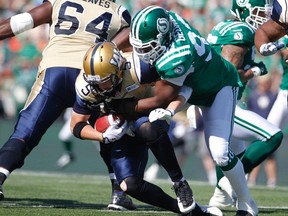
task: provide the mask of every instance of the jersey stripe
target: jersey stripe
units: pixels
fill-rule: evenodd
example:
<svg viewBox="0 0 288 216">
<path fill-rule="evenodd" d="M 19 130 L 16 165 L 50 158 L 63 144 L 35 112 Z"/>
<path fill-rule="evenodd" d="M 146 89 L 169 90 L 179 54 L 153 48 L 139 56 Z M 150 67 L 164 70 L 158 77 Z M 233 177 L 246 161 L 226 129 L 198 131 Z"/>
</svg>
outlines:
<svg viewBox="0 0 288 216">
<path fill-rule="evenodd" d="M 260 135 L 263 137 L 267 138 L 265 139 L 269 139 L 273 136 L 272 135 L 253 124 L 251 124 L 251 123 L 244 120 L 236 116 L 234 118 L 234 122 L 239 125 L 243 127 Z"/>
<path fill-rule="evenodd" d="M 189 45 L 184 45 L 186 46 L 182 46 L 175 49 L 173 49 L 174 53 L 173 51 L 174 54 L 169 56 L 168 57 L 163 59 L 163 61 L 160 60 L 159 66 L 160 68 L 164 65 L 176 58 L 183 57 L 183 56 L 191 54 L 190 47 Z M 170 50 L 172 51 L 172 49 Z"/>
<path fill-rule="evenodd" d="M 240 22 L 236 24 L 234 23 L 236 22 L 234 22 L 230 24 L 225 26 L 224 28 L 219 31 L 220 35 L 222 36 L 226 34 L 226 32 L 232 29 L 233 29 L 237 28 L 241 26 L 246 27 L 254 34 L 254 30 L 249 26 L 246 24 L 241 22 L 240 24 Z"/>
</svg>

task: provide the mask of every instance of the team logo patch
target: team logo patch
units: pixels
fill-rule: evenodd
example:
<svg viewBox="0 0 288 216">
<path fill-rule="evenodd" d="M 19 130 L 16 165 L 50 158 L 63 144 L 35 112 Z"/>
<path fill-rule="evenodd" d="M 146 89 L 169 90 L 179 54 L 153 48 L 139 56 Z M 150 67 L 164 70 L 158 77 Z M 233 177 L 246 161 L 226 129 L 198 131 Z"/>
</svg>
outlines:
<svg viewBox="0 0 288 216">
<path fill-rule="evenodd" d="M 237 5 L 241 6 L 239 7 L 244 7 L 248 4 L 249 0 L 236 0 Z"/>
<path fill-rule="evenodd" d="M 157 28 L 158 32 L 162 34 L 166 34 L 169 30 L 170 25 L 169 24 L 168 20 L 164 18 L 160 18 L 158 19 L 157 20 Z"/>
<path fill-rule="evenodd" d="M 237 40 L 242 40 L 243 38 L 243 34 L 240 32 L 238 32 L 234 34 L 234 39 Z"/>
<path fill-rule="evenodd" d="M 182 74 L 184 70 L 184 66 L 182 65 L 178 65 L 180 66 L 177 66 L 174 70 L 175 73 L 178 74 Z"/>
</svg>

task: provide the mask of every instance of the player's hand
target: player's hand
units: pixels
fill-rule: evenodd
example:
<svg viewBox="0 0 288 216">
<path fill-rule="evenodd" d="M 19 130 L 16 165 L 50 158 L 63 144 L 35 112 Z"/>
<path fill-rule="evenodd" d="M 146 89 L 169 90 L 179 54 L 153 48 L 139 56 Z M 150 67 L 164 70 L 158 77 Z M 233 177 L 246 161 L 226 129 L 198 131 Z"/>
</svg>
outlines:
<svg viewBox="0 0 288 216">
<path fill-rule="evenodd" d="M 149 121 L 152 122 L 156 121 L 157 120 L 165 120 L 169 125 L 171 121 L 171 120 L 175 113 L 175 111 L 171 109 L 166 109 L 158 108 L 150 112 L 149 117 Z"/>
<path fill-rule="evenodd" d="M 122 138 L 123 135 L 126 134 L 127 131 L 129 127 L 127 121 L 126 121 L 120 126 L 118 126 L 118 123 L 120 122 L 115 121 L 112 125 L 107 128 L 107 129 L 103 134 L 102 132 L 103 139 L 103 143 L 107 144 L 110 143 L 114 142 Z"/>
<path fill-rule="evenodd" d="M 261 61 L 257 63 L 254 63 L 253 67 L 250 69 L 253 71 L 254 75 L 254 77 L 259 76 L 260 76 L 264 75 L 268 73 L 268 71 L 265 64 Z"/>
<path fill-rule="evenodd" d="M 271 42 L 264 44 L 261 45 L 259 50 L 262 55 L 265 56 L 273 55 L 274 54 L 279 50 L 285 47 L 285 44 L 282 42 L 277 41 L 275 42 Z"/>
</svg>

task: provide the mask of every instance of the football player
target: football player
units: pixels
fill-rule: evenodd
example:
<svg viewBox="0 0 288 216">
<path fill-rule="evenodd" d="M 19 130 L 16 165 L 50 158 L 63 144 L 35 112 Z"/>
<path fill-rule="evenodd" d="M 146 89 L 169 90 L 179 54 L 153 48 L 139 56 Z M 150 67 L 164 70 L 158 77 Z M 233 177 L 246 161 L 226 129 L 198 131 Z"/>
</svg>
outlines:
<svg viewBox="0 0 288 216">
<path fill-rule="evenodd" d="M 250 194 L 245 177 L 243 166 L 241 162 L 231 150 L 229 141 L 233 128 L 233 121 L 238 89 L 242 84 L 236 68 L 217 53 L 199 33 L 198 31 L 179 15 L 160 7 L 150 6 L 141 10 L 133 17 L 130 29 L 130 40 L 135 52 L 143 61 L 147 62 L 156 67 L 157 72 L 162 80 L 155 83 L 155 96 L 148 98 L 139 100 L 136 105 L 132 106 L 135 110 L 140 111 L 153 108 L 161 107 L 168 102 L 178 94 L 182 86 L 187 86 L 192 88 L 192 93 L 187 103 L 199 106 L 203 115 L 205 139 L 210 152 L 214 160 L 229 180 L 237 195 L 237 216 L 244 215 L 258 215 L 258 208 Z"/>
<path fill-rule="evenodd" d="M 0 199 L 4 198 L 2 187 L 5 180 L 12 171 L 23 166 L 24 160 L 39 142 L 46 131 L 67 107 L 72 107 L 76 98 L 75 87 L 74 89 L 75 81 L 83 65 L 82 60 L 87 50 L 97 42 L 106 40 L 112 41 L 121 49 L 130 49 L 128 37 L 131 17 L 128 11 L 123 7 L 107 0 L 99 1 L 61 0 L 44 0 L 43 4 L 36 7 L 27 12 L 15 15 L 0 22 L 0 40 L 16 35 L 45 23 L 50 23 L 49 41 L 43 52 L 43 56 L 36 79 L 26 103 L 24 107 L 19 114 L 15 129 L 7 141 L 0 150 Z M 128 196 L 124 201 L 131 210 L 136 208 Z M 113 171 L 108 158 L 103 161 L 108 161 L 107 166 L 111 175 L 113 176 Z M 101 150 L 101 156 L 110 157 L 110 151 Z M 116 205 L 115 201 L 122 201 L 117 199 L 113 199 L 112 204 Z M 113 184 L 114 181 L 113 177 L 110 182 Z"/>
<path fill-rule="evenodd" d="M 246 72 L 241 74 L 241 78 L 243 85 L 238 94 L 238 103 L 236 106 L 234 121 L 234 127 L 232 135 L 231 146 L 233 151 L 241 160 L 243 164 L 245 173 L 250 173 L 254 167 L 258 166 L 262 162 L 280 146 L 283 136 L 281 130 L 256 113 L 245 109 L 242 102 L 240 101 L 248 79 L 267 74 L 267 70 L 263 62 L 256 63 L 254 59 L 256 52 L 254 45 L 254 36 L 256 29 L 268 20 L 271 14 L 272 8 L 272 3 L 268 0 L 249 0 L 244 4 L 238 1 L 233 0 L 232 11 L 236 19 L 226 20 L 219 23 L 209 32 L 207 40 L 218 53 L 222 55 L 225 59 L 234 64 L 237 69 L 242 69 Z M 217 184 L 213 195 L 210 200 L 210 205 L 222 207 L 235 205 L 235 195 L 229 182 L 218 167 L 217 170 Z M 246 141 L 251 143 L 246 150 Z"/>
<path fill-rule="evenodd" d="M 158 79 L 157 73 L 154 73 L 155 76 L 141 76 L 145 73 L 149 72 L 154 69 L 147 64 L 141 61 L 131 52 L 121 54 L 117 48 L 111 43 L 107 42 L 103 42 L 97 44 L 89 49 L 84 59 L 84 69 L 77 78 L 75 86 L 77 94 L 77 98 L 73 108 L 71 122 L 71 129 L 77 138 L 95 140 L 106 143 L 110 143 L 113 138 L 112 163 L 117 179 L 120 183 L 121 188 L 128 194 L 141 201 L 177 213 L 189 213 L 192 209 L 192 214 L 201 215 L 208 215 L 213 211 L 215 215 L 223 215 L 219 209 L 203 207 L 198 206 L 193 199 L 193 193 L 183 175 L 178 163 L 170 140 L 167 133 L 169 125 L 164 121 L 149 122 L 147 114 L 143 113 L 136 113 L 132 111 L 125 116 L 133 126 L 134 136 L 125 135 L 121 136 L 127 131 L 121 127 L 117 131 L 107 132 L 112 134 L 106 139 L 106 132 L 102 133 L 96 130 L 92 125 L 87 122 L 93 110 L 101 108 L 102 113 L 110 113 L 113 109 L 113 105 L 121 103 L 127 103 L 153 95 L 153 89 L 150 83 Z M 148 147 L 153 153 L 167 171 L 173 183 L 173 187 L 177 196 L 177 200 L 171 197 L 163 191 L 159 187 L 148 182 L 143 179 L 145 169 L 148 157 Z M 181 92 L 179 97 L 186 98 L 185 94 L 189 94 L 189 90 Z M 171 107 L 174 106 L 172 102 Z"/>
</svg>

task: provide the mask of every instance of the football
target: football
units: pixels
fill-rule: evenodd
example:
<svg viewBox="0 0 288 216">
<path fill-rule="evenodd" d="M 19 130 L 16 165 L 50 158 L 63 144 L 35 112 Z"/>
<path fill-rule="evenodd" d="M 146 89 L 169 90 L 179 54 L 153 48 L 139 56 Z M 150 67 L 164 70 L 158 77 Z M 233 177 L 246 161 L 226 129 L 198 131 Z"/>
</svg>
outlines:
<svg viewBox="0 0 288 216">
<path fill-rule="evenodd" d="M 104 133 L 110 125 L 111 126 L 115 121 L 119 124 L 116 125 L 120 126 L 124 124 L 125 120 L 123 116 L 113 113 L 115 114 L 110 114 L 101 116 L 97 119 L 95 123 L 95 127 L 94 128 L 98 131 L 102 133 Z"/>
</svg>

